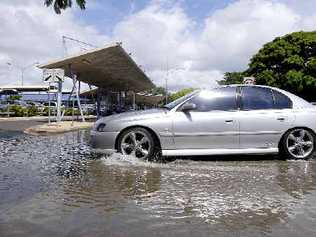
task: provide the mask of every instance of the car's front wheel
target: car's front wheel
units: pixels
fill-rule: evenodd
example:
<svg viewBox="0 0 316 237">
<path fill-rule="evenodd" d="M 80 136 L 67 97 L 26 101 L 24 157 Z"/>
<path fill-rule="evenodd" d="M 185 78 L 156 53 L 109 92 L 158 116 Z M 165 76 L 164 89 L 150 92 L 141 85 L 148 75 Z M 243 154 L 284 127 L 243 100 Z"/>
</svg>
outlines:
<svg viewBox="0 0 316 237">
<path fill-rule="evenodd" d="M 282 155 L 286 158 L 295 159 L 307 159 L 311 158 L 314 154 L 315 150 L 315 136 L 313 132 L 305 128 L 296 128 L 287 132 L 284 136 L 281 143 L 281 151 Z"/>
<path fill-rule="evenodd" d="M 147 160 L 152 158 L 154 156 L 155 150 L 155 141 L 151 133 L 145 129 L 143 128 L 137 127 L 139 128 L 131 128 L 123 132 L 120 136 L 118 142 L 118 148 L 120 152 L 124 155 L 130 155 L 134 156 L 138 158 Z"/>
</svg>

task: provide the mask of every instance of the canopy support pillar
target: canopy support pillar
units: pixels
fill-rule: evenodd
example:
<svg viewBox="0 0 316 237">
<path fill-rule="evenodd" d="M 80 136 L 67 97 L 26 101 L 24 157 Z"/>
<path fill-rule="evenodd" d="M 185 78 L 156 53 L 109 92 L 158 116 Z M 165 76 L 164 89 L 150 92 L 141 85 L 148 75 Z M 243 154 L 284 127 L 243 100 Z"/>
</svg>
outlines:
<svg viewBox="0 0 316 237">
<path fill-rule="evenodd" d="M 71 64 L 69 64 L 69 69 L 71 76 L 71 77 L 73 81 L 73 87 L 72 91 L 75 91 L 76 95 L 77 102 L 81 117 L 83 123 L 84 121 L 85 123 L 85 120 L 82 109 L 80 101 L 80 96 L 79 92 L 80 88 L 80 81 L 78 80 L 77 75 L 72 72 L 71 68 Z M 78 82 L 78 86 L 77 88 L 77 84 Z"/>
<path fill-rule="evenodd" d="M 62 81 L 60 78 L 58 81 L 58 85 L 57 100 L 57 122 L 61 122 L 61 109 L 62 93 Z"/>
<path fill-rule="evenodd" d="M 100 92 L 100 88 L 98 88 L 96 94 L 96 101 L 97 99 L 96 104 L 96 108 L 97 118 L 98 120 L 101 116 L 101 99 Z"/>
<path fill-rule="evenodd" d="M 134 90 L 133 93 L 133 109 L 136 110 L 136 94 Z"/>
</svg>

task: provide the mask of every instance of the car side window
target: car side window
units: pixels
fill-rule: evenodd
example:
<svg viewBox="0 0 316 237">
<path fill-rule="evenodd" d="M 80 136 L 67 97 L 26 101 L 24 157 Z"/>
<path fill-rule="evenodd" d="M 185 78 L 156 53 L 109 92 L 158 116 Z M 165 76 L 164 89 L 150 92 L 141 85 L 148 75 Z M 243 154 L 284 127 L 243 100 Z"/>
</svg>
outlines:
<svg viewBox="0 0 316 237">
<path fill-rule="evenodd" d="M 255 87 L 245 86 L 247 87 L 242 87 L 241 94 L 241 108 L 244 110 L 257 110 L 270 109 L 274 109 L 274 102 L 272 93 L 271 89 L 267 88 L 259 87 Z"/>
<path fill-rule="evenodd" d="M 236 87 L 222 87 L 224 88 L 220 88 L 207 91 L 202 91 L 196 96 L 190 100 L 190 102 L 195 104 L 196 105 L 196 109 L 194 111 L 202 112 L 206 112 L 215 110 L 224 111 L 230 111 L 237 110 L 236 93 Z"/>
<path fill-rule="evenodd" d="M 293 106 L 293 104 L 291 100 L 285 95 L 278 91 L 274 90 L 272 90 L 274 98 L 274 103 L 275 109 L 285 109 L 292 108 Z"/>
</svg>

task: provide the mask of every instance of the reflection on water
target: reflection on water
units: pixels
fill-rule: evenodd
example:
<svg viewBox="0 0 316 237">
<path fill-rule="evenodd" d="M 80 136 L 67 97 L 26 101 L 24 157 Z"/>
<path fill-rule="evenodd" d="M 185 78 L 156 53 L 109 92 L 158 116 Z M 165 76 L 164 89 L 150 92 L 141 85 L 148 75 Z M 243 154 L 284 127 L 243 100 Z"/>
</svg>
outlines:
<svg viewBox="0 0 316 237">
<path fill-rule="evenodd" d="M 0 236 L 147 236 L 233 236 L 315 236 L 316 206 L 315 178 L 316 164 L 315 160 L 305 161 L 288 161 L 259 159 L 246 161 L 212 161 L 211 158 L 207 161 L 178 160 L 164 164 L 146 162 L 116 154 L 109 157 L 101 157 L 90 152 L 88 144 L 89 132 L 83 131 L 48 137 L 38 137 L 21 134 L 12 134 L 0 135 Z"/>
</svg>

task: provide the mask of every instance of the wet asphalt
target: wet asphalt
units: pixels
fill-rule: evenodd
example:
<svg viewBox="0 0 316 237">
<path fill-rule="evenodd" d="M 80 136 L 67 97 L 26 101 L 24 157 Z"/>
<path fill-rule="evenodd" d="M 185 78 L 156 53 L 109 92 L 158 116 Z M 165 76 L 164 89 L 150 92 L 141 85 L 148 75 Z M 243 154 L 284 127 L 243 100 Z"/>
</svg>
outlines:
<svg viewBox="0 0 316 237">
<path fill-rule="evenodd" d="M 302 236 L 316 236 L 316 159 L 305 161 L 282 160 L 277 156 L 207 157 L 172 159 L 163 164 L 146 162 L 116 154 L 106 157 L 92 153 L 89 146 L 89 131 L 81 131 L 60 135 L 43 137 L 26 135 L 16 129 L 5 129 L 2 123 L 0 133 L 0 236 L 128 236 Z"/>
</svg>

